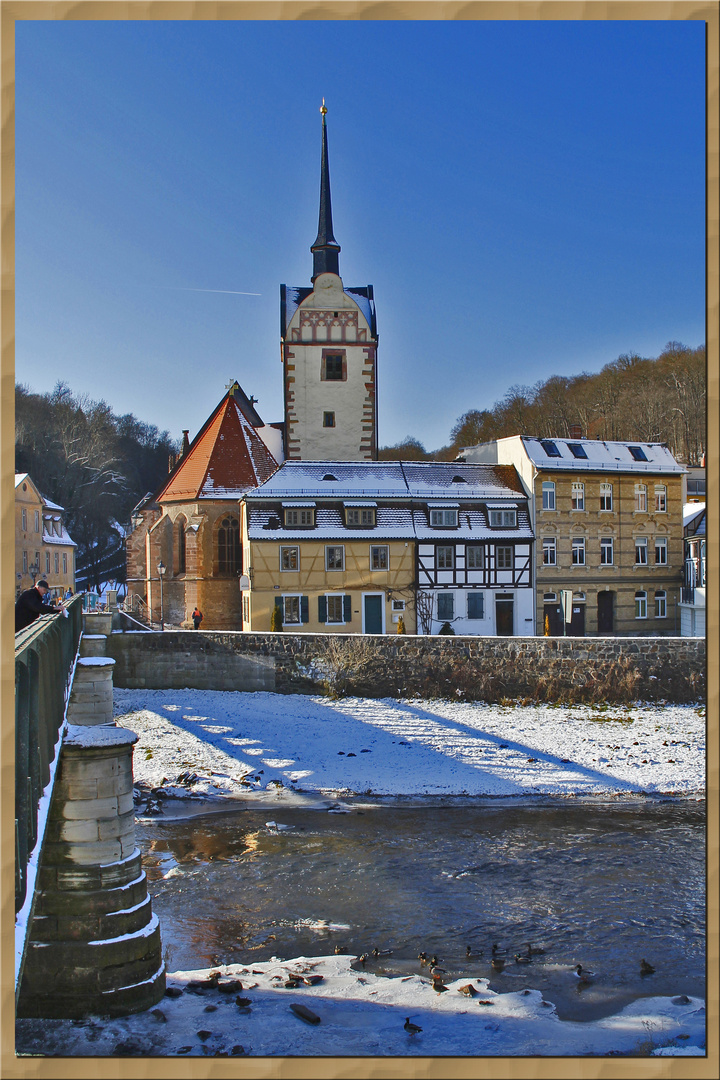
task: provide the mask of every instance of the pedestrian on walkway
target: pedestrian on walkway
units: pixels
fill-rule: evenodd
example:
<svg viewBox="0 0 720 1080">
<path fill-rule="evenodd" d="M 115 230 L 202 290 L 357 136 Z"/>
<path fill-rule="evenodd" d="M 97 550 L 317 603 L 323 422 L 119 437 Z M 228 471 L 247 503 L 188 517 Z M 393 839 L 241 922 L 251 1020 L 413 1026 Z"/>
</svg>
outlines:
<svg viewBox="0 0 720 1080">
<path fill-rule="evenodd" d="M 192 613 L 192 617 L 194 629 L 198 630 L 203 619 L 203 615 L 198 606 L 196 605 Z"/>
<path fill-rule="evenodd" d="M 25 628 L 35 621 L 39 616 L 51 613 L 58 613 L 63 609 L 43 603 L 44 596 L 49 592 L 48 582 L 42 579 L 34 587 L 23 592 L 17 600 L 15 608 L 15 632 Z"/>
</svg>

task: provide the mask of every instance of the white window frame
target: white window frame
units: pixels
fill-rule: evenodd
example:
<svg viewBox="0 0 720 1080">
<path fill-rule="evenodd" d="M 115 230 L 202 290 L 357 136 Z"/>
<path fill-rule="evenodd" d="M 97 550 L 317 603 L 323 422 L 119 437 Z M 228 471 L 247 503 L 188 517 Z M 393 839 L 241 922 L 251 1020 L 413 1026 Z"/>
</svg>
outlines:
<svg viewBox="0 0 720 1080">
<path fill-rule="evenodd" d="M 285 526 L 289 527 L 314 528 L 314 508 L 295 508 L 285 508 Z"/>
<path fill-rule="evenodd" d="M 23 507 L 21 510 L 21 527 L 22 531 L 27 531 L 27 509 Z"/>
<path fill-rule="evenodd" d="M 38 510 L 34 510 L 34 532 L 40 532 L 40 513 Z"/>
<path fill-rule="evenodd" d="M 655 555 L 655 565 L 667 566 L 668 562 L 668 541 L 666 537 L 660 537 L 656 536 L 654 541 Z"/>
<path fill-rule="evenodd" d="M 346 507 L 346 526 L 362 528 L 374 528 L 376 523 L 376 517 L 375 508 Z"/>
<path fill-rule="evenodd" d="M 282 619 L 283 625 L 291 625 L 293 626 L 302 624 L 302 594 L 283 594 L 281 598 L 282 600 Z M 297 620 L 289 620 L 287 617 L 287 601 L 297 601 Z"/>
<path fill-rule="evenodd" d="M 556 499 L 555 482 L 551 481 L 542 481 L 542 509 L 552 511 L 556 510 Z"/>
<path fill-rule="evenodd" d="M 600 537 L 600 566 L 610 566 L 614 565 L 614 537 Z M 603 556 L 607 555 L 608 549 L 610 557 L 609 560 Z"/>
<path fill-rule="evenodd" d="M 667 513 L 667 485 L 655 485 L 654 491 L 655 505 L 655 513 Z"/>
<path fill-rule="evenodd" d="M 655 592 L 655 618 L 667 618 L 667 594 L 665 590 L 659 590 Z"/>
<path fill-rule="evenodd" d="M 430 525 L 434 528 L 457 528 L 458 524 L 458 510 L 450 508 L 430 508 Z"/>
<path fill-rule="evenodd" d="M 572 482 L 571 499 L 571 509 L 574 511 L 584 511 L 585 507 L 585 486 L 583 482 Z"/>
<path fill-rule="evenodd" d="M 402 599 L 393 598 L 391 602 L 391 607 L 392 613 L 403 613 L 406 609 L 406 601 Z"/>
<path fill-rule="evenodd" d="M 635 619 L 647 619 L 647 592 L 644 590 L 637 590 L 635 594 Z"/>
<path fill-rule="evenodd" d="M 611 512 L 613 509 L 613 484 L 604 482 L 600 486 L 600 512 Z"/>
<path fill-rule="evenodd" d="M 635 566 L 647 566 L 648 552 L 647 538 L 643 537 L 636 537 L 634 542 L 635 544 Z M 640 558 L 641 553 L 645 554 Z"/>
<path fill-rule="evenodd" d="M 67 557 L 67 553 L 63 553 L 62 560 L 63 558 L 63 575 L 67 575 L 68 570 Z M 39 559 L 38 564 L 39 566 Z"/>
<path fill-rule="evenodd" d="M 288 572 L 298 573 L 300 566 L 300 550 L 298 545 L 281 545 L 279 551 L 280 571 L 290 573 Z M 287 551 L 295 551 L 296 567 L 285 567 L 283 564 L 283 553 Z"/>
<path fill-rule="evenodd" d="M 557 541 L 555 537 L 543 537 L 542 541 L 543 563 L 544 566 L 557 566 Z"/>
<path fill-rule="evenodd" d="M 572 566 L 586 566 L 586 540 L 584 536 L 574 536 L 571 538 Z"/>
<path fill-rule="evenodd" d="M 28 574 L 28 552 L 25 550 L 23 550 L 23 557 L 22 561 L 23 569 L 23 574 Z M 48 556 L 49 559 L 49 553 Z"/>
<path fill-rule="evenodd" d="M 496 570 L 514 570 L 514 550 L 512 545 L 496 545 L 495 552 L 495 556 Z M 510 560 L 509 565 L 501 564 L 500 559 L 500 552 L 510 552 L 509 558 Z"/>
<path fill-rule="evenodd" d="M 46 567 L 46 571 L 45 571 L 48 575 L 50 572 L 50 552 L 46 550 L 45 557 Z"/>
<path fill-rule="evenodd" d="M 455 556 L 455 549 L 453 545 L 436 545 L 435 552 L 435 569 L 445 571 L 454 570 L 456 561 Z M 450 561 L 449 565 L 441 563 L 441 551 L 450 553 Z"/>
<path fill-rule="evenodd" d="M 344 545 L 325 545 L 325 568 L 326 572 L 343 572 L 345 569 L 345 556 Z M 339 566 L 330 566 L 330 551 L 339 551 L 341 554 L 340 560 L 342 564 Z"/>
<path fill-rule="evenodd" d="M 485 570 L 485 546 L 478 544 L 470 544 L 466 545 L 465 554 L 466 570 Z M 471 560 L 480 560 L 471 562 Z"/>
<path fill-rule="evenodd" d="M 647 485 L 636 483 L 634 489 L 634 509 L 636 513 L 647 513 Z"/>
<path fill-rule="evenodd" d="M 325 594 L 326 606 L 326 623 L 333 625 L 345 625 L 344 610 L 344 602 L 345 594 L 339 593 Z M 331 601 L 335 607 L 339 600 L 340 615 L 340 619 L 330 619 L 330 611 Z"/>
<path fill-rule="evenodd" d="M 389 545 L 370 545 L 370 568 L 371 572 L 387 572 L 389 569 Z M 374 552 L 385 552 L 385 566 L 377 566 L 373 565 L 374 561 Z"/>
<path fill-rule="evenodd" d="M 489 524 L 491 528 L 517 528 L 517 511 L 513 509 L 489 509 Z"/>
<path fill-rule="evenodd" d="M 59 573 L 59 553 L 55 551 L 54 556 L 54 572 L 57 576 Z"/>
</svg>

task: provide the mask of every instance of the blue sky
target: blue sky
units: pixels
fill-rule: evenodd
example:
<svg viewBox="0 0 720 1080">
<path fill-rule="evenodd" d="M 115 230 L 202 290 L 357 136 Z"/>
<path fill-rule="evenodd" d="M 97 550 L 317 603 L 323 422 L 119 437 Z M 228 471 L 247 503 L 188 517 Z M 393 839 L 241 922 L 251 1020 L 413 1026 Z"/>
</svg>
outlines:
<svg viewBox="0 0 720 1080">
<path fill-rule="evenodd" d="M 16 379 L 41 392 L 58 381 L 179 436 L 184 427 L 193 436 L 236 377 L 267 423 L 283 419 L 279 336 L 279 285 L 309 285 L 318 210 L 321 125 L 319 105 L 326 97 L 334 224 L 345 285 L 374 285 L 377 306 L 380 442 L 385 446 L 413 434 L 431 450 L 448 442 L 451 425 L 469 408 L 489 408 L 513 385 L 599 369 L 625 352 L 655 357 L 671 338 L 695 347 L 705 340 L 705 27 L 693 21 L 463 22 L 26 21 L 16 23 Z"/>
</svg>

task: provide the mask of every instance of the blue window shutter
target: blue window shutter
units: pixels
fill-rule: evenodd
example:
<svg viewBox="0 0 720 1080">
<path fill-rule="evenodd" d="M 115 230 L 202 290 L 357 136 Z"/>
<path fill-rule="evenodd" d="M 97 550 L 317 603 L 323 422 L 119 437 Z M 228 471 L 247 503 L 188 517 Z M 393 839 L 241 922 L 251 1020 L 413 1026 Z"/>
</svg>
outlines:
<svg viewBox="0 0 720 1080">
<path fill-rule="evenodd" d="M 301 596 L 301 623 L 309 623 L 309 600 L 307 596 Z"/>
<path fill-rule="evenodd" d="M 467 615 L 469 619 L 481 619 L 484 617 L 483 608 L 484 595 L 481 593 L 470 592 L 467 597 L 468 605 Z"/>
<path fill-rule="evenodd" d="M 347 623 L 351 622 L 352 616 L 352 600 L 350 594 L 343 595 L 343 611 L 344 621 Z"/>
<path fill-rule="evenodd" d="M 318 619 L 320 623 L 326 623 L 327 619 L 327 601 L 326 596 L 322 595 L 318 597 Z"/>
</svg>

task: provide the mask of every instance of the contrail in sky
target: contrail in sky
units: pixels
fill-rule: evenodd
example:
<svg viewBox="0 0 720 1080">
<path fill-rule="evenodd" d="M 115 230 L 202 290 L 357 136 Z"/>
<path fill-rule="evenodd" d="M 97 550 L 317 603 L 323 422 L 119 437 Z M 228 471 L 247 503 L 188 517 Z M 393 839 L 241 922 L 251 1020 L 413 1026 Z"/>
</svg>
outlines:
<svg viewBox="0 0 720 1080">
<path fill-rule="evenodd" d="M 175 291 L 190 291 L 214 293 L 219 293 L 235 295 L 259 296 L 263 295 L 259 293 L 233 290 L 206 289 L 200 288 L 184 287 L 162 286 L 156 286 L 156 287 L 168 289 Z"/>
</svg>

